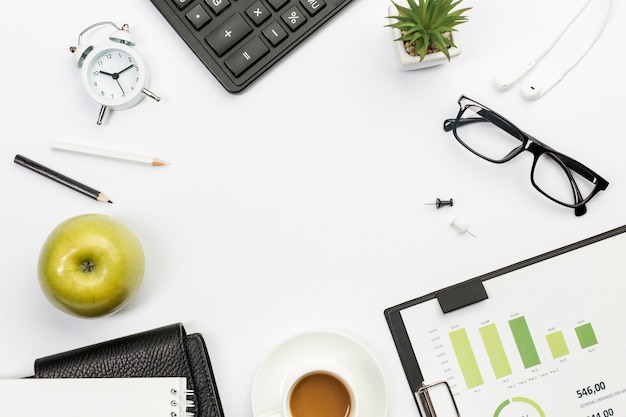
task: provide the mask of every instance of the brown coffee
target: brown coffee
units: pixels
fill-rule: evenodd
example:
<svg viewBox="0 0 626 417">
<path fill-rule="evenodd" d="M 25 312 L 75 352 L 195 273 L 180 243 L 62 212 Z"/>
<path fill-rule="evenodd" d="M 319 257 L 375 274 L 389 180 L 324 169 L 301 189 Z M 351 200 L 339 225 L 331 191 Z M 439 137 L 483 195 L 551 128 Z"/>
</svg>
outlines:
<svg viewBox="0 0 626 417">
<path fill-rule="evenodd" d="M 294 388 L 290 397 L 290 409 L 292 417 L 349 417 L 352 406 L 350 394 L 345 385 L 338 379 L 334 376 L 326 373 L 319 372 L 307 375 L 298 382 Z"/>
</svg>

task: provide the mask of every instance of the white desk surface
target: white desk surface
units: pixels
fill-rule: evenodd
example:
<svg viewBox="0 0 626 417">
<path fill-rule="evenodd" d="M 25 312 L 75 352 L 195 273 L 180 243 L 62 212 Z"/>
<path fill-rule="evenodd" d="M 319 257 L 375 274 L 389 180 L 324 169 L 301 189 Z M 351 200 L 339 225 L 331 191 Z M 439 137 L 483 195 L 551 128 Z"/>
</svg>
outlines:
<svg viewBox="0 0 626 417">
<path fill-rule="evenodd" d="M 0 186 L 3 194 L 0 241 L 3 268 L 0 291 L 0 377 L 30 376 L 35 358 L 180 321 L 207 340 L 226 417 L 251 416 L 250 389 L 258 364 L 271 349 L 288 337 L 311 329 L 332 328 L 355 336 L 373 352 L 385 372 L 390 392 L 389 416 L 418 415 L 383 315 L 383 309 L 417 296 L 582 239 L 626 223 L 626 177 L 623 97 L 626 87 L 620 44 L 626 33 L 626 3 L 615 0 L 607 28 L 591 53 L 558 85 L 538 102 L 523 101 L 517 87 L 503 94 L 494 89 L 491 78 L 497 70 L 516 70 L 544 48 L 582 4 L 582 0 L 468 0 L 470 21 L 461 27 L 463 53 L 450 64 L 421 71 L 401 72 L 394 60 L 390 30 L 385 27 L 388 1 L 358 0 L 241 95 L 227 93 L 169 26 L 149 0 L 68 1 L 31 4 L 6 2 L 0 15 L 2 54 L 0 93 Z M 71 216 L 93 212 L 111 215 L 129 225 L 143 241 L 147 259 L 145 282 L 131 304 L 116 315 L 92 320 L 75 318 L 53 309 L 40 292 L 36 275 L 37 256 L 44 239 L 57 224 Z M 459 95 L 465 94 L 503 114 L 525 131 L 593 168 L 611 184 L 590 203 L 583 218 L 541 196 L 530 184 L 530 153 L 504 165 L 489 164 L 468 152 L 441 126 L 444 119 L 457 115 Z M 79 32 L 90 24 L 105 20 L 129 24 L 152 73 L 151 90 L 163 98 L 158 104 L 148 98 L 130 110 L 110 113 L 102 127 L 95 124 L 99 108 L 84 92 L 68 46 L 76 44 Z M 532 76 L 547 80 L 571 64 L 591 40 L 607 6 L 607 0 L 594 0 L 557 49 L 536 67 Z M 173 163 L 158 168 L 50 150 L 52 139 L 154 154 Z M 98 203 L 13 164 L 17 152 L 102 190 L 115 204 Z M 448 225 L 455 216 L 468 224 L 477 238 L 458 234 Z M 438 209 L 423 204 L 453 197 L 454 207 Z"/>
</svg>

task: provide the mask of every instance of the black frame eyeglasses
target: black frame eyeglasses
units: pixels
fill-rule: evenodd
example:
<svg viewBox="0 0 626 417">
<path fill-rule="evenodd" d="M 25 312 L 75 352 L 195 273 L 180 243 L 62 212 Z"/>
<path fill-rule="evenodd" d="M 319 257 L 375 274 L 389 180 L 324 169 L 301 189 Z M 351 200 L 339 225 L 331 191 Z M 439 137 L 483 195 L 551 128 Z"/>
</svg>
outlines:
<svg viewBox="0 0 626 417">
<path fill-rule="evenodd" d="M 460 109 L 455 119 L 445 119 L 443 127 L 445 131 L 452 131 L 456 139 L 467 149 L 481 158 L 494 163 L 504 163 L 525 151 L 531 152 L 534 158 L 531 170 L 531 182 L 535 189 L 554 202 L 574 209 L 576 216 L 584 215 L 587 210 L 586 205 L 598 192 L 607 189 L 609 182 L 584 165 L 568 156 L 556 151 L 523 131 L 502 116 L 472 99 L 462 95 L 458 101 Z"/>
</svg>

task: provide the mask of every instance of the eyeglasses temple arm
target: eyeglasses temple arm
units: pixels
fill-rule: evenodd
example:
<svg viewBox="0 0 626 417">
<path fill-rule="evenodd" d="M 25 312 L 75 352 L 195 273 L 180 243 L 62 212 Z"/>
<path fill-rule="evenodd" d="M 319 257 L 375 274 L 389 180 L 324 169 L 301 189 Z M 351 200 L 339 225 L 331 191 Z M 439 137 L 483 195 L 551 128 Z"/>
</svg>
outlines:
<svg viewBox="0 0 626 417">
<path fill-rule="evenodd" d="M 597 184 L 597 189 L 598 191 L 606 189 L 608 182 L 595 174 L 583 165 L 577 161 L 567 157 L 567 163 L 557 154 L 548 154 L 553 158 L 566 174 L 570 182 L 575 199 L 576 202 L 582 202 L 583 198 L 576 182 L 572 175 L 572 171 L 573 171 L 582 176 L 591 182 Z M 584 215 L 587 211 L 586 205 L 582 204 L 574 208 L 576 217 Z"/>
<path fill-rule="evenodd" d="M 444 120 L 443 129 L 447 132 L 452 131 L 454 128 L 455 123 L 459 126 L 461 126 L 472 123 L 481 122 L 485 122 L 489 121 L 483 118 L 479 117 L 474 117 L 472 118 L 468 118 L 460 119 L 459 118 L 457 122 L 457 118 Z"/>
<path fill-rule="evenodd" d="M 584 178 L 593 183 L 597 183 L 599 190 L 603 190 L 607 188 L 608 182 L 578 161 L 567 156 L 568 160 L 567 164 L 559 157 L 557 151 L 524 132 L 523 133 L 533 142 L 548 151 L 553 158 L 557 159 L 562 166 L 564 170 L 573 171 L 580 175 Z"/>
<path fill-rule="evenodd" d="M 573 193 L 575 198 L 575 203 L 582 202 L 583 198 L 579 188 L 572 174 L 572 168 L 564 161 L 562 159 L 559 155 L 549 154 L 558 164 L 565 173 L 568 178 Z M 585 173 L 581 172 L 575 168 L 573 172 L 575 172 L 586 177 Z M 577 162 L 575 161 L 570 159 L 571 162 Z M 578 166 L 575 167 L 578 168 Z"/>
<path fill-rule="evenodd" d="M 605 190 L 608 186 L 608 182 L 585 166 L 579 162 L 575 160 L 570 158 L 569 163 L 566 168 L 577 173 L 592 183 L 597 184 L 598 190 Z"/>
<path fill-rule="evenodd" d="M 523 139 L 519 137 L 516 130 L 512 130 L 510 126 L 506 123 L 502 122 L 499 118 L 495 117 L 490 117 L 489 113 L 485 112 L 484 114 L 479 111 L 479 114 L 483 117 L 471 117 L 460 119 L 458 117 L 454 119 L 448 119 L 444 120 L 444 131 L 453 131 L 455 124 L 458 126 L 462 126 L 473 123 L 482 122 L 489 122 L 500 128 L 512 136 L 521 141 L 523 141 Z"/>
</svg>

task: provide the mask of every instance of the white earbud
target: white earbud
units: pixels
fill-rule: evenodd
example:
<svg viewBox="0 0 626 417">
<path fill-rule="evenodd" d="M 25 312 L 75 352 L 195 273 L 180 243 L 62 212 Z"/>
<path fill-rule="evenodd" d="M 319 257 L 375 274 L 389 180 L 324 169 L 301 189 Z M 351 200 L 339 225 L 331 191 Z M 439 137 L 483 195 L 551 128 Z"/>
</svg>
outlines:
<svg viewBox="0 0 626 417">
<path fill-rule="evenodd" d="M 521 93 L 522 97 L 528 100 L 536 100 L 540 98 L 548 92 L 555 86 L 563 79 L 563 74 L 557 78 L 547 85 L 542 85 L 542 84 L 532 80 L 524 82 L 521 88 Z"/>
<path fill-rule="evenodd" d="M 523 85 L 521 89 L 521 93 L 522 97 L 528 100 L 535 100 L 539 98 L 544 94 L 540 85 L 534 82 L 528 82 Z"/>
<path fill-rule="evenodd" d="M 516 74 L 504 72 L 499 73 L 494 76 L 494 83 L 496 88 L 500 91 L 505 91 L 524 76 L 528 71 L 534 67 L 536 61 L 532 60 L 527 64 L 528 65 Z"/>
</svg>

